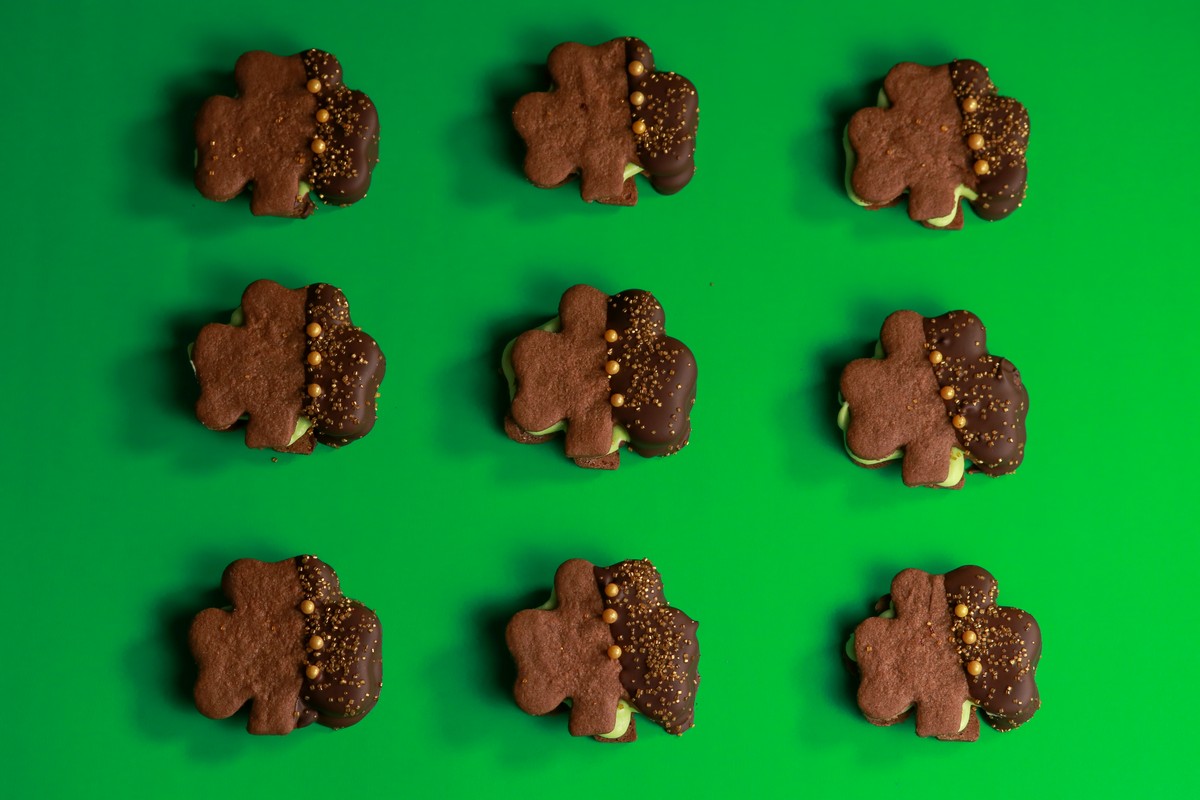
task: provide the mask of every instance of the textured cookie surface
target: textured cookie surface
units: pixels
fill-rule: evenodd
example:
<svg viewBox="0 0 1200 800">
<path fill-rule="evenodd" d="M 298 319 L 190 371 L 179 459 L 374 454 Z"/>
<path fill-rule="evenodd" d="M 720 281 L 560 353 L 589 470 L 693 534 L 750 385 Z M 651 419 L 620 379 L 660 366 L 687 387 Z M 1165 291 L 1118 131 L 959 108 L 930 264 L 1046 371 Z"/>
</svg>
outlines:
<svg viewBox="0 0 1200 800">
<path fill-rule="evenodd" d="M 222 590 L 232 603 L 232 610 L 207 609 L 196 616 L 189 632 L 189 644 L 199 669 L 194 695 L 197 708 L 205 715 L 217 719 L 229 717 L 250 701 L 249 732 L 256 734 L 283 734 L 315 722 L 331 728 L 344 728 L 361 720 L 377 703 L 382 683 L 382 632 L 377 616 L 359 602 L 343 596 L 333 568 L 313 556 L 300 556 L 271 564 L 247 558 L 229 564 L 222 579 Z"/>
<path fill-rule="evenodd" d="M 964 566 L 944 575 L 932 575 L 916 569 L 904 570 L 893 579 L 889 612 L 862 622 L 854 633 L 855 660 L 862 677 L 857 698 L 864 715 L 875 725 L 890 725 L 905 719 L 915 707 L 917 735 L 972 742 L 978 738 L 979 722 L 972 708 L 979 707 L 996 730 L 1008 731 L 1029 720 L 1041 704 L 1034 677 L 1041 653 L 1041 633 L 1034 618 L 1022 610 L 995 605 L 998 590 L 994 577 L 978 566 Z"/>
<path fill-rule="evenodd" d="M 200 422 L 215 430 L 228 430 L 246 416 L 246 446 L 310 454 L 316 441 L 336 447 L 366 436 L 376 420 L 377 393 L 386 369 L 386 361 L 376 341 L 352 324 L 347 299 L 337 288 L 323 283 L 292 290 L 266 279 L 250 284 L 242 296 L 240 324 L 209 324 L 200 331 L 192 350 L 192 359 L 202 392 L 195 411 Z"/>
<path fill-rule="evenodd" d="M 204 197 L 218 201 L 231 200 L 252 183 L 251 209 L 254 214 L 306 218 L 316 208 L 308 195 L 311 188 L 326 202 L 347 206 L 365 197 L 379 155 L 379 121 L 376 107 L 366 95 L 343 85 L 341 67 L 334 55 L 315 49 L 285 58 L 256 50 L 240 57 L 235 68 L 238 97 L 213 96 L 204 103 L 195 122 L 197 153 L 195 184 Z"/>
<path fill-rule="evenodd" d="M 583 200 L 622 205 L 635 205 L 638 193 L 632 176 L 626 177 L 629 164 L 644 172 L 657 192 L 669 195 L 682 189 L 694 175 L 694 151 L 699 112 L 696 87 L 680 74 L 657 71 L 649 47 L 639 39 L 625 36 L 595 47 L 568 42 L 553 49 L 547 63 L 554 85 L 551 91 L 527 94 L 518 101 L 513 113 L 514 125 L 528 146 L 524 169 L 529 180 L 541 188 L 555 188 L 579 173 Z"/>
<path fill-rule="evenodd" d="M 642 456 L 671 455 L 686 445 L 690 436 L 690 412 L 695 400 L 697 372 L 695 357 L 682 342 L 666 335 L 664 310 L 651 293 L 629 289 L 610 297 L 591 287 L 579 285 L 567 290 L 560 301 L 558 321 L 553 330 L 537 329 L 520 334 L 506 354 L 515 386 L 506 430 L 512 438 L 526 443 L 544 440 L 537 435 L 565 423 L 566 454 L 582 466 L 614 468 L 619 464 L 618 443 L 623 442 Z"/>
<path fill-rule="evenodd" d="M 648 560 L 622 562 L 603 569 L 579 558 L 565 562 L 555 575 L 555 591 L 551 602 L 541 608 L 518 612 L 507 625 L 506 638 L 519 670 L 514 692 L 518 705 L 529 714 L 544 715 L 568 700 L 571 707 L 569 729 L 573 735 L 589 735 L 609 741 L 628 742 L 636 739 L 636 723 L 629 717 L 627 729 L 617 729 L 618 705 L 625 702 L 672 734 L 681 734 L 693 726 L 695 694 L 699 683 L 697 622 L 667 603 L 659 574 Z"/>
<path fill-rule="evenodd" d="M 897 311 L 886 319 L 880 335 L 881 358 L 856 359 L 844 368 L 839 385 L 849 417 L 845 430 L 847 450 L 861 462 L 881 462 L 902 453 L 904 482 L 911 486 L 947 485 L 955 449 L 970 459 L 974 470 L 993 476 L 1014 472 L 1023 460 L 1026 439 L 1025 422 L 1030 401 L 1019 372 L 1009 360 L 988 353 L 985 328 L 975 315 L 959 310 L 929 319 L 911 311 Z"/>
<path fill-rule="evenodd" d="M 1027 174 L 1026 153 L 1029 136 L 1029 116 L 1019 101 L 999 96 L 983 65 L 966 59 L 935 67 L 906 63 L 896 65 L 885 77 L 881 107 L 860 110 L 852 117 L 846 133 L 853 157 L 849 185 L 853 197 L 868 208 L 892 205 L 907 191 L 909 216 L 932 227 L 959 230 L 963 223 L 959 196 L 965 196 L 979 216 L 990 221 L 1004 218 L 1024 200 Z"/>
</svg>

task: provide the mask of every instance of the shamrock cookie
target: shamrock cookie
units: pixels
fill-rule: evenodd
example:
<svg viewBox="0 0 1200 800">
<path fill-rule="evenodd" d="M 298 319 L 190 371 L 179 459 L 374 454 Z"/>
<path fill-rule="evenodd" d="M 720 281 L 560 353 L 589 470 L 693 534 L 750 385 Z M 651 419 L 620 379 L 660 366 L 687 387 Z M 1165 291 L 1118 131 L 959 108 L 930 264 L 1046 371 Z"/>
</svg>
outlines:
<svg viewBox="0 0 1200 800">
<path fill-rule="evenodd" d="M 852 117 L 847 130 L 847 191 L 854 202 L 871 210 L 894 205 L 907 190 L 909 217 L 931 228 L 961 229 L 963 221 L 960 199 L 965 197 L 979 217 L 991 221 L 1005 218 L 1023 203 L 1026 185 L 1026 152 L 1029 136 L 1029 118 L 1021 102 L 998 95 L 985 67 L 975 61 L 958 60 L 934 68 L 906 62 L 894 66 L 885 79 L 877 107 L 860 110 Z"/>
<path fill-rule="evenodd" d="M 943 575 L 932 575 L 917 569 L 902 570 L 893 580 L 890 593 L 876 606 L 882 613 L 859 624 L 846 650 L 862 675 L 857 702 L 869 721 L 882 727 L 903 721 L 915 707 L 917 734 L 946 740 L 975 741 L 979 734 L 979 720 L 972 710 L 982 708 L 989 723 L 998 731 L 1009 731 L 1028 721 L 1041 705 L 1035 679 L 1042 648 L 1040 629 L 1034 617 L 1019 609 L 995 605 L 999 585 L 988 571 L 976 566 L 964 566 Z"/>
<path fill-rule="evenodd" d="M 512 404 L 504 428 L 511 439 L 523 443 L 540 443 L 565 430 L 565 453 L 583 468 L 617 469 L 622 443 L 644 457 L 674 455 L 689 442 L 690 412 L 695 400 L 697 371 L 695 358 L 685 344 L 665 334 L 665 311 L 650 292 L 628 289 L 610 297 L 592 287 L 577 284 L 562 295 L 558 317 L 537 329 L 525 332 L 507 346 L 502 356 L 502 367 L 508 379 Z"/>
<path fill-rule="evenodd" d="M 323 51 L 314 49 L 286 58 L 259 51 L 244 53 L 235 66 L 237 97 L 212 96 L 203 104 L 195 122 L 197 157 L 195 184 L 202 195 L 214 201 L 229 201 L 252 183 L 251 210 L 256 215 L 307 217 L 316 209 L 309 192 L 315 192 L 324 202 L 346 206 L 366 197 L 379 149 L 379 118 L 374 104 L 364 93 L 345 87 L 338 59 Z"/>
<path fill-rule="evenodd" d="M 238 711 L 248 700 L 251 704 L 248 732 L 255 734 L 285 734 L 315 722 L 331 728 L 344 728 L 359 722 L 377 703 L 382 683 L 381 626 L 374 612 L 342 594 L 336 574 L 330 566 L 314 556 L 304 555 L 274 563 L 242 558 L 226 567 L 221 588 L 232 604 L 232 610 L 209 608 L 197 615 L 190 628 L 189 645 L 200 670 L 194 692 L 197 709 L 207 717 L 223 720 Z"/>
<path fill-rule="evenodd" d="M 693 157 L 699 112 L 697 91 L 690 81 L 674 72 L 657 72 L 650 49 L 642 40 L 626 36 L 594 47 L 568 42 L 553 48 L 547 62 L 553 84 L 551 91 L 526 94 L 515 105 L 512 121 L 528 147 L 524 168 L 529 181 L 542 188 L 557 188 L 575 174 L 580 174 L 582 199 L 617 205 L 636 205 L 637 189 L 633 176 L 642 172 L 660 194 L 673 194 L 689 183 L 695 170 Z"/>
<path fill-rule="evenodd" d="M 957 311 L 927 319 L 912 311 L 897 311 L 885 320 L 875 358 L 853 360 L 843 371 L 840 382 L 842 404 L 838 419 L 850 457 L 861 466 L 878 467 L 891 460 L 903 459 L 902 477 L 906 485 L 962 488 L 965 471 L 978 472 L 994 477 L 1016 471 L 1024 456 L 1029 399 L 1018 369 L 1008 360 L 988 353 L 985 328 L 980 320 L 968 311 Z M 964 458 L 973 464 L 968 471 Z"/>
<path fill-rule="evenodd" d="M 565 702 L 570 705 L 569 730 L 573 736 L 592 736 L 601 741 L 630 742 L 637 738 L 632 712 L 639 712 L 676 736 L 693 727 L 695 693 L 699 683 L 697 622 L 667 603 L 658 571 L 648 560 L 628 560 L 603 569 L 581 559 L 572 559 L 558 567 L 551 599 L 540 608 L 522 611 L 511 618 L 505 637 L 518 666 L 518 677 L 513 691 L 518 705 L 529 714 L 546 715 Z"/>
<path fill-rule="evenodd" d="M 201 423 L 213 430 L 226 430 L 245 419 L 247 447 L 310 454 L 316 441 L 334 448 L 364 437 L 375 424 L 378 390 L 386 369 L 385 357 L 374 339 L 352 324 L 346 297 L 335 287 L 323 283 L 292 290 L 268 280 L 259 280 L 247 287 L 230 324 L 209 324 L 202 329 L 191 349 L 191 359 L 202 390 L 195 412 Z"/>
</svg>

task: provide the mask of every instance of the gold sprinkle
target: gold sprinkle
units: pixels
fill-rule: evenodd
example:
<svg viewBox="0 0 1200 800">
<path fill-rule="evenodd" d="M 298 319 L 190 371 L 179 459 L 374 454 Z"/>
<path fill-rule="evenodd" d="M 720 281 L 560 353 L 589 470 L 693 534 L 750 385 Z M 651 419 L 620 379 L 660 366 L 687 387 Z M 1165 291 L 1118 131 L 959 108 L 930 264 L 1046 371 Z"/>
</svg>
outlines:
<svg viewBox="0 0 1200 800">
<path fill-rule="evenodd" d="M 973 97 L 967 97 L 962 102 L 962 111 L 969 114 L 976 112 L 979 108 L 979 104 L 977 99 Z"/>
<path fill-rule="evenodd" d="M 315 603 L 309 599 L 305 599 L 300 605 L 300 609 L 303 614 L 309 615 L 315 612 Z"/>
<path fill-rule="evenodd" d="M 979 150 L 983 148 L 985 144 L 984 137 L 979 133 L 973 133 L 968 137 L 967 142 L 968 147 L 973 150 Z"/>
<path fill-rule="evenodd" d="M 306 669 L 305 673 L 308 679 L 315 680 L 319 677 L 320 673 L 320 668 L 315 665 L 309 665 Z"/>
<path fill-rule="evenodd" d="M 610 375 L 616 375 L 620 370 L 620 365 L 616 360 L 611 360 L 606 363 L 605 367 L 605 371 Z"/>
<path fill-rule="evenodd" d="M 615 660 L 620 658 L 623 652 L 620 646 L 614 644 L 608 648 L 607 654 L 610 659 Z"/>
<path fill-rule="evenodd" d="M 610 400 L 611 405 L 618 408 L 623 406 L 625 401 L 624 395 L 620 393 L 615 393 L 611 395 Z"/>
<path fill-rule="evenodd" d="M 940 390 L 940 394 L 943 399 L 948 400 L 952 400 L 955 396 L 956 393 L 954 387 L 949 385 L 944 387 Z"/>
<path fill-rule="evenodd" d="M 944 359 L 943 355 L 940 351 L 934 350 L 929 355 L 929 361 L 934 365 L 938 365 L 942 363 Z"/>
<path fill-rule="evenodd" d="M 309 338 L 318 338 L 321 334 L 323 329 L 319 323 L 314 322 L 307 324 L 306 331 Z"/>
<path fill-rule="evenodd" d="M 645 95 L 639 91 L 635 91 L 630 96 L 630 101 L 633 106 L 641 106 L 645 101 Z"/>
<path fill-rule="evenodd" d="M 632 131 L 637 135 L 641 135 L 645 133 L 647 128 L 646 123 L 642 120 L 639 119 L 633 123 L 632 127 Z"/>
<path fill-rule="evenodd" d="M 968 607 L 964 604 L 960 603 L 955 606 L 954 611 L 954 615 L 960 618 L 964 618 L 968 615 L 969 611 Z"/>
<path fill-rule="evenodd" d="M 307 81 L 306 87 L 309 92 L 315 94 L 321 91 L 322 85 L 319 79 L 314 78 Z"/>
<path fill-rule="evenodd" d="M 604 591 L 606 595 L 611 598 L 615 598 L 620 592 L 620 588 L 618 584 L 614 583 L 611 583 L 606 586 Z"/>
<path fill-rule="evenodd" d="M 307 393 L 310 397 L 315 398 L 319 397 L 324 393 L 320 385 L 316 383 L 312 383 L 307 386 Z"/>
<path fill-rule="evenodd" d="M 326 143 L 318 137 L 311 140 L 311 151 L 317 154 L 323 154 L 326 150 Z"/>
<path fill-rule="evenodd" d="M 612 343 L 618 341 L 619 335 L 614 329 L 609 329 L 604 332 L 604 338 L 607 342 Z"/>
<path fill-rule="evenodd" d="M 973 166 L 973 171 L 980 176 L 988 174 L 990 170 L 990 165 L 986 159 L 980 159 L 975 162 Z"/>
<path fill-rule="evenodd" d="M 611 625 L 616 622 L 618 615 L 617 610 L 610 608 L 603 611 L 602 618 L 604 622 Z"/>
<path fill-rule="evenodd" d="M 308 647 L 313 650 L 320 650 L 324 648 L 325 643 L 323 638 L 318 635 L 313 635 L 308 642 Z"/>
<path fill-rule="evenodd" d="M 966 630 L 962 635 L 962 639 L 964 643 L 970 645 L 975 644 L 978 639 L 977 634 L 972 630 Z"/>
<path fill-rule="evenodd" d="M 641 62 L 636 60 L 629 63 L 628 67 L 628 71 L 631 76 L 638 77 L 642 75 L 645 71 L 645 65 Z"/>
<path fill-rule="evenodd" d="M 982 672 L 982 664 L 977 660 L 971 660 L 966 666 L 967 672 L 973 676 L 979 676 Z"/>
<path fill-rule="evenodd" d="M 329 121 L 330 117 L 330 112 L 326 109 L 322 108 L 317 111 L 315 116 L 317 123 L 325 123 Z"/>
<path fill-rule="evenodd" d="M 322 354 L 318 351 L 314 350 L 309 352 L 306 359 L 309 365 L 316 366 L 322 362 Z"/>
<path fill-rule="evenodd" d="M 952 423 L 955 428 L 960 430 L 966 427 L 967 423 L 967 418 L 961 414 L 957 414 L 952 419 Z"/>
</svg>

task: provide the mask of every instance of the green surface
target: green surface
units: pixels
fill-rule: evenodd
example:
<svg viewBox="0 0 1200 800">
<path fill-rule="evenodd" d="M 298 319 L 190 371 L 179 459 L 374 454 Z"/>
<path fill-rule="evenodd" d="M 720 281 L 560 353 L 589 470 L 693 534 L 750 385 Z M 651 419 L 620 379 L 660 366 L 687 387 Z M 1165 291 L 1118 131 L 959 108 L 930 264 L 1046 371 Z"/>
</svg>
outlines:
<svg viewBox="0 0 1200 800">
<path fill-rule="evenodd" d="M 1196 791 L 1197 734 L 1189 697 L 1198 665 L 1195 618 L 1196 279 L 1196 5 L 1015 4 L 935 15 L 868 0 L 846 11 L 699 3 L 577 10 L 550 3 L 393 5 L 373 13 L 298 3 L 47 7 L 6 9 L 4 273 L 15 314 L 4 338 L 6 599 L 4 786 L 6 796 L 145 795 L 652 796 L 677 789 L 702 796 L 880 794 L 1092 796 Z M 314 552 L 335 566 L 348 593 L 378 610 L 386 630 L 385 687 L 378 708 L 356 728 L 257 739 L 244 733 L 245 717 L 212 722 L 192 709 L 185 629 L 193 613 L 214 603 L 222 568 L 236 557 L 280 558 Z M 557 444 L 523 448 L 502 435 L 499 353 L 506 339 L 553 316 L 561 290 L 575 283 L 654 290 L 701 365 L 692 444 L 673 459 L 626 458 L 615 474 L 576 470 Z M 558 563 L 576 555 L 600 563 L 649 555 L 661 569 L 671 601 L 701 621 L 702 677 L 695 729 L 678 739 L 645 724 L 635 745 L 609 747 L 567 735 L 565 717 L 530 718 L 513 705 L 502 627 L 513 611 L 542 602 Z M 1034 612 L 1045 634 L 1041 712 L 1024 729 L 961 746 L 917 739 L 910 724 L 875 729 L 858 715 L 839 660 L 845 631 L 904 566 L 941 571 L 974 561 L 999 577 L 1002 601 Z M 868 355 L 886 313 L 907 307 L 932 315 L 963 306 L 983 317 L 993 350 L 1018 364 L 1032 395 L 1027 460 L 1015 477 L 969 477 L 963 492 L 905 489 L 897 468 L 863 471 L 845 458 L 836 426 L 835 376 L 848 359 Z M 248 283 L 265 276 L 292 286 L 327 280 L 345 289 L 356 322 L 378 338 L 390 360 L 376 432 L 348 449 L 275 459 L 198 425 L 185 346 L 204 322 L 225 319 Z M 841 128 L 852 109 L 873 104 L 882 75 L 900 59 L 939 64 L 959 55 L 987 63 L 1000 90 L 1025 102 L 1032 116 L 1029 200 L 1011 219 L 951 233 L 922 230 L 900 209 L 866 213 L 843 194 Z M 315 45 L 339 55 L 350 86 L 369 92 L 382 112 L 382 160 L 367 200 L 302 221 L 252 218 L 244 198 L 221 206 L 191 188 L 191 118 L 204 96 L 231 91 L 233 61 L 249 48 L 288 54 Z M 525 183 L 507 113 L 518 94 L 545 87 L 544 56 L 560 40 L 599 42 L 628 32 L 646 38 L 661 65 L 695 81 L 703 106 L 695 182 L 674 198 L 644 188 L 636 209 L 586 206 L 574 187 L 544 192 Z"/>
</svg>

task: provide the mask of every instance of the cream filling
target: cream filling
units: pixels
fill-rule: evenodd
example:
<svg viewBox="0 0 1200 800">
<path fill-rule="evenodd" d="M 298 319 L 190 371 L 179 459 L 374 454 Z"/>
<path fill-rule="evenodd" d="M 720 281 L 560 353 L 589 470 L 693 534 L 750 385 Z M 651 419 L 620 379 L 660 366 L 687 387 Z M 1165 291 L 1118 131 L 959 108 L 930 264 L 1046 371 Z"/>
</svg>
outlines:
<svg viewBox="0 0 1200 800">
<path fill-rule="evenodd" d="M 602 738 L 617 739 L 625 735 L 631 722 L 633 713 L 637 711 L 634 706 L 623 699 L 619 699 L 617 703 L 614 728 L 607 733 L 597 734 Z M 558 606 L 556 590 L 552 588 L 550 598 L 543 604 L 536 610 L 555 610 Z M 567 698 L 564 702 L 570 707 L 573 699 Z"/>
<path fill-rule="evenodd" d="M 850 423 L 850 416 L 849 403 L 843 401 L 837 417 L 837 423 L 844 435 L 844 447 L 847 453 L 854 461 L 865 466 L 873 466 L 878 464 L 903 458 L 904 452 L 903 448 L 897 449 L 887 456 L 879 459 L 866 459 L 855 454 L 849 447 L 845 435 Z M 964 475 L 966 461 L 964 452 L 959 447 L 951 447 L 947 478 L 936 485 L 947 488 L 957 485 Z"/>
<path fill-rule="evenodd" d="M 867 208 L 876 205 L 868 202 L 859 197 L 852 189 L 852 175 L 857 162 L 857 155 L 848 139 L 848 125 L 843 134 L 843 143 L 846 155 L 845 187 L 848 195 L 852 201 L 861 207 Z M 951 211 L 948 215 L 924 220 L 927 224 L 940 228 L 945 227 L 952 223 L 958 212 L 960 201 L 964 197 L 973 202 L 978 198 L 978 194 L 964 184 L 959 184 L 955 190 L 955 200 Z M 881 88 L 877 101 L 877 107 L 885 109 L 890 108 L 890 103 L 885 93 Z M 907 188 L 903 193 L 908 194 Z"/>
<path fill-rule="evenodd" d="M 636 164 L 632 163 L 627 163 L 624 170 L 623 179 L 626 180 L 644 171 L 644 169 Z"/>
<path fill-rule="evenodd" d="M 509 386 L 510 403 L 515 398 L 517 391 L 517 382 L 512 362 L 512 353 L 516 339 L 508 341 L 502 353 L 501 362 L 501 367 Z M 624 443 L 630 440 L 630 435 L 625 427 L 614 423 L 608 455 L 614 452 Z M 526 431 L 530 436 L 543 436 L 564 431 L 567 427 L 567 420 L 561 420 L 540 431 Z M 554 333 L 561 331 L 561 319 L 556 317 L 536 329 Z"/>
</svg>

